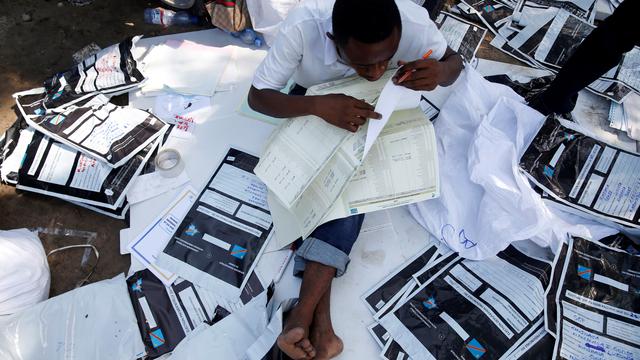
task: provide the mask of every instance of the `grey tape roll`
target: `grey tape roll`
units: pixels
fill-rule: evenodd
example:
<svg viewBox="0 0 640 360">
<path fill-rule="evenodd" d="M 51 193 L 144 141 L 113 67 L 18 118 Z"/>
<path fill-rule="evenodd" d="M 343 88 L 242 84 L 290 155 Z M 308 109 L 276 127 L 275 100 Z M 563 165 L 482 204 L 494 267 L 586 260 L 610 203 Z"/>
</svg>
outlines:
<svg viewBox="0 0 640 360">
<path fill-rule="evenodd" d="M 182 172 L 184 168 L 184 162 L 183 162 L 179 152 L 177 150 L 170 148 L 161 150 L 156 156 L 155 159 L 155 166 L 156 170 L 163 176 L 169 178 L 178 176 Z"/>
</svg>

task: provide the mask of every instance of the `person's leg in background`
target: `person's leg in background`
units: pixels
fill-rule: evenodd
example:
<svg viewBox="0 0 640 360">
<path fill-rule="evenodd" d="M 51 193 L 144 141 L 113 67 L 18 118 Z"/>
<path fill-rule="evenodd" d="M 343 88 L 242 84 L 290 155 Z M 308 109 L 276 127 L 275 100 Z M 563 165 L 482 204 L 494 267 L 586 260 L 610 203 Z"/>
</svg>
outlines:
<svg viewBox="0 0 640 360">
<path fill-rule="evenodd" d="M 637 15 L 640 11 L 640 0 L 626 0 L 607 18 L 585 38 L 558 73 L 555 79 L 545 91 L 536 95 L 528 100 L 529 105 L 545 115 L 555 112 L 562 114 L 572 112 L 578 92 L 589 85 L 613 67 L 619 63 L 624 53 L 628 52 L 635 46 L 640 44 L 640 27 L 635 23 Z"/>
<path fill-rule="evenodd" d="M 346 218 L 334 220 L 320 226 L 303 243 L 296 253 L 294 269 L 295 274 L 303 277 L 298 303 L 291 311 L 285 322 L 283 331 L 278 340 L 278 347 L 294 359 L 329 359 L 339 354 L 342 350 L 342 340 L 334 333 L 330 313 L 330 291 L 333 278 L 343 275 L 349 263 L 349 254 L 354 243 L 357 238 L 365 215 L 357 215 Z"/>
</svg>

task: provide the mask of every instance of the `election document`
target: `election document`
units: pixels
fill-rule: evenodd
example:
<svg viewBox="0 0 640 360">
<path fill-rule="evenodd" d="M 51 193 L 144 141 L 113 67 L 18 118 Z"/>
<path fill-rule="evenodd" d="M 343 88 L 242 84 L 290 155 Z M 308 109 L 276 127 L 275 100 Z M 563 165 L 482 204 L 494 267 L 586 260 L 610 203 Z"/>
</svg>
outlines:
<svg viewBox="0 0 640 360">
<path fill-rule="evenodd" d="M 446 41 L 448 46 L 458 53 L 465 61 L 470 62 L 474 57 L 485 35 L 487 30 L 472 23 L 446 12 L 441 12 L 436 19 L 435 22 Z"/>
<path fill-rule="evenodd" d="M 342 156 L 350 157 L 353 164 L 357 164 L 361 161 L 358 157 L 359 144 L 365 142 L 366 126 L 361 127 L 355 134 L 327 123 L 322 118 L 310 115 L 287 120 L 271 137 L 254 172 L 280 200 L 286 208 L 291 208 L 313 181 L 323 170 L 332 158 L 340 156 L 336 154 L 344 143 L 348 141 L 355 146 Z M 393 75 L 393 71 L 389 71 L 380 79 L 374 82 L 368 83 L 363 79 L 355 77 L 338 80 L 309 88 L 306 95 L 323 95 L 335 93 L 342 93 L 370 103 L 375 103 L 383 87 Z"/>
<path fill-rule="evenodd" d="M 553 117 L 549 117 L 523 155 L 520 161 L 520 167 L 525 175 L 551 196 L 563 204 L 600 218 L 604 218 L 630 227 L 640 227 L 640 155 L 617 148 L 572 129 Z"/>
<path fill-rule="evenodd" d="M 545 260 L 531 257 L 510 246 L 495 257 L 481 261 L 473 261 L 458 257 L 437 273 L 427 282 L 422 285 L 390 313 L 379 320 L 381 324 L 412 359 L 498 359 L 508 356 L 542 326 L 544 289 L 548 284 L 552 264 Z"/>
<path fill-rule="evenodd" d="M 420 99 L 418 95 L 412 108 L 393 112 L 363 161 L 364 144 L 367 138 L 367 126 L 362 127 L 354 134 L 329 124 L 317 117 L 305 117 L 288 120 L 272 137 L 254 173 L 269 187 L 269 202 L 277 233 L 277 239 L 280 246 L 285 246 L 300 237 L 306 238 L 319 225 L 329 220 L 433 198 L 439 195 L 438 165 L 433 126 L 423 111 L 418 107 Z M 370 83 L 363 79 L 345 79 L 311 88 L 309 94 L 319 94 L 331 92 L 342 92 L 369 102 L 376 102 L 380 89 L 393 73 L 389 71 L 381 81 Z M 410 104 L 399 104 L 404 108 Z"/>
<path fill-rule="evenodd" d="M 621 250 L 609 247 L 601 243 L 579 238 L 571 238 L 568 245 L 569 251 L 563 266 L 559 289 L 556 296 L 557 318 L 557 334 L 553 359 L 640 359 L 640 257 Z"/>
<path fill-rule="evenodd" d="M 64 199 L 65 200 L 115 210 L 125 203 L 125 196 L 159 144 L 160 138 L 148 145 L 123 165 L 114 169 L 95 159 L 50 138 L 36 131 L 22 158 L 22 164 L 18 174 L 17 189 L 35 192 Z"/>
<path fill-rule="evenodd" d="M 111 167 L 119 167 L 148 145 L 167 131 L 169 126 L 149 112 L 129 107 L 118 106 L 111 103 L 96 103 L 88 103 L 83 107 L 70 106 L 64 112 L 44 115 L 36 118 L 30 117 L 25 117 L 28 124 L 48 136 L 76 150 L 93 157 Z"/>
<path fill-rule="evenodd" d="M 582 42 L 591 32 L 595 27 L 587 22 L 573 15 L 566 10 L 559 10 L 541 41 L 535 53 L 535 59 L 551 66 L 561 68 L 573 54 Z"/>
<path fill-rule="evenodd" d="M 184 217 L 176 222 L 171 238 L 158 256 L 157 265 L 205 288 L 215 291 L 225 299 L 237 300 L 254 269 L 256 264 L 273 232 L 273 224 L 267 203 L 267 188 L 252 172 L 258 161 L 257 157 L 231 147 L 206 186 L 201 192 Z"/>
<path fill-rule="evenodd" d="M 432 244 L 417 254 L 402 265 L 394 272 L 390 274 L 366 293 L 362 297 L 368 309 L 374 314 L 380 310 L 394 295 L 400 291 L 412 277 L 417 272 L 427 265 L 437 257 L 437 250 L 436 246 Z"/>
</svg>

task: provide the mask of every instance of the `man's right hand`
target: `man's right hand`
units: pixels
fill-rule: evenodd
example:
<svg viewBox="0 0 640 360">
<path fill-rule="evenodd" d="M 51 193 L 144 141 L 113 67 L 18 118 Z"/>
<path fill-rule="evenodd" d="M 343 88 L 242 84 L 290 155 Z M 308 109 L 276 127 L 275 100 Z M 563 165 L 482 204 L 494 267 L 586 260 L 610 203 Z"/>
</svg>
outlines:
<svg viewBox="0 0 640 360">
<path fill-rule="evenodd" d="M 314 113 L 332 125 L 345 129 L 352 132 L 356 132 L 360 126 L 364 124 L 367 119 L 380 119 L 381 115 L 375 112 L 373 106 L 364 101 L 342 94 L 329 94 L 315 97 Z"/>
</svg>

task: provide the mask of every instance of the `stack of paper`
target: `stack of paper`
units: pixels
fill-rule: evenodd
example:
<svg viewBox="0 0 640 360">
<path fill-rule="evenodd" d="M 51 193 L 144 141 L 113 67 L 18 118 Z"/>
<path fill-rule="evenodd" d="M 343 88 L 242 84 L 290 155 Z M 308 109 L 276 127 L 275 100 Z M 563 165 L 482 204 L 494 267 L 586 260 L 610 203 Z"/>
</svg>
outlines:
<svg viewBox="0 0 640 360">
<path fill-rule="evenodd" d="M 552 267 L 551 260 L 534 258 L 510 246 L 495 257 L 482 261 L 466 260 L 454 254 L 447 254 L 424 261 L 426 255 L 434 253 L 428 248 L 421 255 L 408 261 L 401 269 L 384 280 L 362 297 L 374 314 L 375 322 L 369 328 L 377 342 L 384 345 L 381 356 L 387 359 L 405 358 L 418 359 L 439 359 L 454 356 L 461 359 L 477 359 L 489 353 L 495 358 L 517 359 L 524 354 L 530 354 L 545 337 L 544 320 L 544 293 L 549 284 Z M 537 353 L 542 358 L 548 358 L 541 353 Z"/>
<path fill-rule="evenodd" d="M 520 0 L 516 2 L 496 0 L 485 0 L 474 2 L 462 0 L 457 6 L 457 11 L 477 23 L 483 23 L 496 35 L 490 44 L 507 54 L 531 66 L 556 72 L 562 67 L 584 39 L 594 28 L 595 0 L 573 0 L 569 1 L 553 0 Z M 640 48 L 634 48 L 624 56 L 620 63 L 587 87 L 590 91 L 619 103 L 631 92 L 640 93 L 640 87 L 637 63 L 640 56 Z"/>
<path fill-rule="evenodd" d="M 133 54 L 137 37 L 109 47 L 86 59 L 76 66 L 47 80 L 45 88 L 35 89 L 13 94 L 21 116 L 3 137 L 4 146 L 0 172 L 3 181 L 15 185 L 20 189 L 57 197 L 112 217 L 123 218 L 129 207 L 126 196 L 134 181 L 154 154 L 163 136 L 168 129 L 168 125 L 149 112 L 128 106 L 118 106 L 109 102 L 109 96 L 138 87 L 145 79 L 138 69 L 136 60 Z"/>
</svg>

